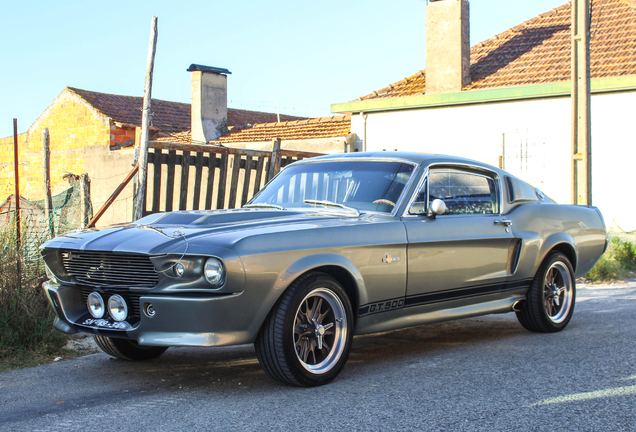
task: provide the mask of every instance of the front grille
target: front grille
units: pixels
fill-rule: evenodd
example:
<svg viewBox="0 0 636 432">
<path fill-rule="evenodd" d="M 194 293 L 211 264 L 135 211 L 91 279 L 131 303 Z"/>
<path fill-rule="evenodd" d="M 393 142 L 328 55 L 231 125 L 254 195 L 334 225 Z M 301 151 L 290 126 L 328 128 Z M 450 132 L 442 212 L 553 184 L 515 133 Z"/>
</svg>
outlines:
<svg viewBox="0 0 636 432">
<path fill-rule="evenodd" d="M 75 277 L 77 282 L 88 285 L 110 287 L 155 287 L 158 282 L 158 276 L 148 256 L 132 254 L 121 254 L 106 252 L 99 252 L 66 250 L 61 252 L 62 261 L 65 271 L 71 276 Z"/>
</svg>

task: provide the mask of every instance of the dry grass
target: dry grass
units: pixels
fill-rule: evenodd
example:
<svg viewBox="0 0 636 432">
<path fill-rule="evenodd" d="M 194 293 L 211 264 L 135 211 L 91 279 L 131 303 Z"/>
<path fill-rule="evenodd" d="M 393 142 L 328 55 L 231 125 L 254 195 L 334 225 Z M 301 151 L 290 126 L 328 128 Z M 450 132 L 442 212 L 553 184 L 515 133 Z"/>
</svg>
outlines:
<svg viewBox="0 0 636 432">
<path fill-rule="evenodd" d="M 44 265 L 37 252 L 38 239 L 29 239 L 28 233 L 22 236 L 23 247 L 19 254 L 16 250 L 15 230 L 5 228 L 0 235 L 0 371 L 37 364 L 59 356 L 67 342 L 66 336 L 53 328 L 54 314 L 42 289 L 42 282 L 46 279 Z M 31 256 L 24 251 L 33 251 Z"/>
</svg>

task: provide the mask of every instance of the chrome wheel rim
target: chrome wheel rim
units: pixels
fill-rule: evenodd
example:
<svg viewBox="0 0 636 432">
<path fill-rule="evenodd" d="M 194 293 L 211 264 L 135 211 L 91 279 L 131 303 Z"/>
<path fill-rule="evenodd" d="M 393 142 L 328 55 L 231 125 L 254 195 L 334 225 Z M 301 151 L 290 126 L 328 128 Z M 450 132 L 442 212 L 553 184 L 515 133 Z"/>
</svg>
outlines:
<svg viewBox="0 0 636 432">
<path fill-rule="evenodd" d="M 554 323 L 558 324 L 563 322 L 567 317 L 572 307 L 573 299 L 573 282 L 568 267 L 562 261 L 557 261 L 552 264 L 546 272 L 544 283 L 544 309 L 548 318 Z"/>
<path fill-rule="evenodd" d="M 344 307 L 339 297 L 332 290 L 325 288 L 319 288 L 310 292 L 302 301 L 296 312 L 295 316 L 293 336 L 294 350 L 299 361 L 303 368 L 314 374 L 323 374 L 329 372 L 337 363 L 341 357 L 344 350 L 347 338 L 347 321 Z"/>
</svg>

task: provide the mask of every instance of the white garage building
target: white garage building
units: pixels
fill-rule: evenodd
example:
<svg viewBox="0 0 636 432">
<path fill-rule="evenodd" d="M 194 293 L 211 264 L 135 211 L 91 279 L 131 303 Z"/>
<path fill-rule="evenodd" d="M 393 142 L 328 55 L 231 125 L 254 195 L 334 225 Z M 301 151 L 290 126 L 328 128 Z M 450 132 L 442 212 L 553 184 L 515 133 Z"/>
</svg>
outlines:
<svg viewBox="0 0 636 432">
<path fill-rule="evenodd" d="M 475 159 L 503 168 L 533 184 L 560 203 L 571 201 L 571 88 L 570 79 L 571 15 L 570 2 L 468 49 L 468 4 L 466 0 L 442 0 L 427 5 L 427 69 L 354 101 L 332 105 L 332 112 L 352 114 L 351 131 L 357 135 L 356 150 L 396 150 L 452 154 Z M 593 204 L 601 208 L 611 230 L 617 234 L 636 230 L 636 195 L 634 191 L 636 166 L 636 0 L 593 0 L 591 24 L 592 196 Z"/>
</svg>

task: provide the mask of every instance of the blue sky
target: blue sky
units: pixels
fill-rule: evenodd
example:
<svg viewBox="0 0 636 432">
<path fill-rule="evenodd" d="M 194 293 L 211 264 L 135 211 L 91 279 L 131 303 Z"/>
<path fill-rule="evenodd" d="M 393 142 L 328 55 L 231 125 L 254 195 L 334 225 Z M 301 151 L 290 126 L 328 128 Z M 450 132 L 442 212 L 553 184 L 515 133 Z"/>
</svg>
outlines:
<svg viewBox="0 0 636 432">
<path fill-rule="evenodd" d="M 186 69 L 192 63 L 225 68 L 232 72 L 228 79 L 229 107 L 274 112 L 277 102 L 281 113 L 305 116 L 330 116 L 330 104 L 349 101 L 377 90 L 425 68 L 425 0 L 278 1 L 274 2 L 245 0 L 167 1 L 24 1 L 4 4 L 0 20 L 0 43 L 3 48 L 0 72 L 0 138 L 13 134 L 12 118 L 18 118 L 18 132 L 24 132 L 66 86 L 107 93 L 142 97 L 151 20 L 153 15 L 158 16 L 159 33 L 152 94 L 154 98 L 190 103 L 190 77 Z M 472 0 L 470 4 L 471 22 L 471 46 L 563 4 L 567 0 Z"/>
</svg>

